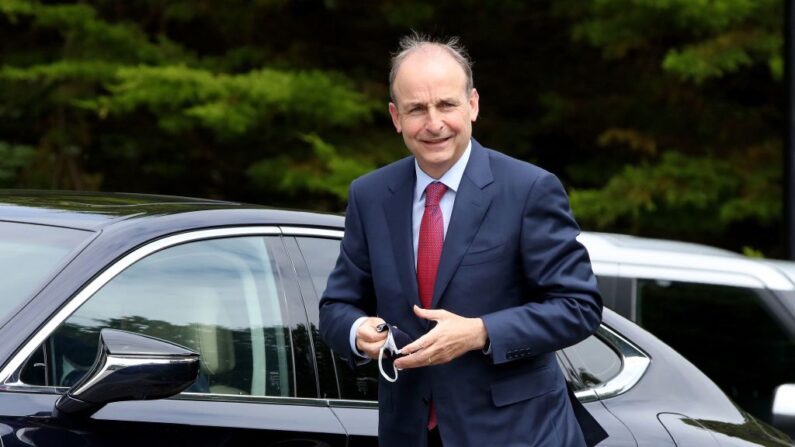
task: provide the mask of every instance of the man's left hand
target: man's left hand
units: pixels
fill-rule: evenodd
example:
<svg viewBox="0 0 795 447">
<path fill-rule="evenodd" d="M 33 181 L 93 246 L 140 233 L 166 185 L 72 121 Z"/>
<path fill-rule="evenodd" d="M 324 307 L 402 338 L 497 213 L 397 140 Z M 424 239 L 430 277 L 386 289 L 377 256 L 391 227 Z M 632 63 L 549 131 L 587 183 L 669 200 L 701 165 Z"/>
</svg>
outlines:
<svg viewBox="0 0 795 447">
<path fill-rule="evenodd" d="M 396 360 L 394 364 L 398 369 L 406 369 L 443 364 L 451 361 L 470 351 L 484 348 L 488 335 L 484 324 L 481 318 L 466 318 L 441 309 L 424 309 L 415 305 L 413 310 L 418 317 L 437 322 L 436 326 L 430 331 L 413 342 L 405 346 L 400 352 L 409 354 Z"/>
</svg>

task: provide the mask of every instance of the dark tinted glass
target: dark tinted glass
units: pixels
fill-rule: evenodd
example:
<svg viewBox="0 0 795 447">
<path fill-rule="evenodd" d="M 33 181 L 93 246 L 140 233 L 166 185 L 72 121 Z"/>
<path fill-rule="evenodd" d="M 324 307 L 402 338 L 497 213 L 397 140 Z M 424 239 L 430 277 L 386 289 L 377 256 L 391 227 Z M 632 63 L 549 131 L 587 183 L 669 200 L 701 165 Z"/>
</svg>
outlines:
<svg viewBox="0 0 795 447">
<path fill-rule="evenodd" d="M 335 239 L 308 237 L 297 237 L 296 239 L 307 264 L 317 296 L 321 297 L 326 287 L 328 278 L 334 266 L 339 255 L 340 247 L 340 239 Z"/>
<path fill-rule="evenodd" d="M 68 254 L 91 236 L 92 232 L 50 226 L 4 222 L 0 222 L 0 283 L 0 321 L 9 312 L 24 301 L 35 291 L 54 273 L 53 269 L 66 259 Z"/>
<path fill-rule="evenodd" d="M 620 356 L 615 351 L 602 341 L 595 336 L 591 336 L 577 344 L 564 349 L 563 352 L 578 377 L 582 387 L 587 388 L 598 386 L 608 381 L 614 377 L 620 372 L 622 364 Z"/>
<path fill-rule="evenodd" d="M 639 323 L 681 353 L 703 371 L 743 408 L 768 421 L 773 389 L 779 384 L 795 382 L 795 344 L 765 304 L 766 291 L 738 287 L 651 280 L 638 280 Z"/>
<path fill-rule="evenodd" d="M 357 368 L 355 371 L 350 368 L 338 357 L 334 358 L 326 345 L 318 337 L 315 339 L 319 370 L 324 369 L 324 364 L 332 363 L 338 377 L 341 398 L 348 399 L 377 401 L 378 378 L 379 372 L 375 362 L 370 362 Z M 320 297 L 325 289 L 328 277 L 334 266 L 339 255 L 340 239 L 335 239 L 304 237 L 297 237 L 296 239 L 308 267 L 317 296 Z"/>
<path fill-rule="evenodd" d="M 200 352 L 202 363 L 200 378 L 188 391 L 219 394 L 292 396 L 294 392 L 292 359 L 289 332 L 284 323 L 283 294 L 280 277 L 264 239 L 260 237 L 241 237 L 192 242 L 159 251 L 133 264 L 105 285 L 62 324 L 46 342 L 40 352 L 46 353 L 48 385 L 70 386 L 80 379 L 92 363 L 96 354 L 99 330 L 106 327 L 136 332 L 174 342 Z M 23 371 L 23 377 L 37 379 L 42 375 Z M 35 362 L 28 362 L 28 369 Z"/>
</svg>

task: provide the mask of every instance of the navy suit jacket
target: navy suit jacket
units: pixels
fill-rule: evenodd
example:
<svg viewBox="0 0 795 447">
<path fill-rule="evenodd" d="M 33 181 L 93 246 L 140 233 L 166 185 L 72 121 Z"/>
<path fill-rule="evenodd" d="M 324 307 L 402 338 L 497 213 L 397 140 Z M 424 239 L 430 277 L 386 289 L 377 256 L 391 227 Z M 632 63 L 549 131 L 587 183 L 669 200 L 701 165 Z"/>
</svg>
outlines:
<svg viewBox="0 0 795 447">
<path fill-rule="evenodd" d="M 429 401 L 434 400 L 443 444 L 453 446 L 576 446 L 593 444 L 607 435 L 568 391 L 554 353 L 591 335 L 600 324 L 602 304 L 587 252 L 575 238 L 579 232 L 562 185 L 555 176 L 535 166 L 481 146 L 473 138 L 470 158 L 459 186 L 444 243 L 433 296 L 433 308 L 441 308 L 462 316 L 483 318 L 488 334 L 492 352 L 471 351 L 447 364 L 401 371 L 396 383 L 379 380 L 379 437 L 381 446 L 424 446 Z M 361 316 L 378 316 L 416 338 L 431 329 L 431 323 L 414 316 L 412 305 L 421 306 L 417 288 L 412 233 L 412 206 L 415 184 L 414 157 L 408 157 L 356 179 L 351 185 L 341 252 L 320 303 L 320 329 L 323 339 L 353 366 L 357 358 L 351 350 L 349 338 L 352 324 Z"/>
</svg>

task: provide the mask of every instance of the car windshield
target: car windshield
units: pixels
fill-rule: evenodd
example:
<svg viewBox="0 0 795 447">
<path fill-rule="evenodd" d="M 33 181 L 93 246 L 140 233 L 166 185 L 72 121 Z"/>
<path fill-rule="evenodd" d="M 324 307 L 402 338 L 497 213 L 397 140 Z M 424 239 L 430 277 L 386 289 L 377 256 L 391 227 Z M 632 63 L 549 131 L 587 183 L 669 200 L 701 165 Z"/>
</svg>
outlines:
<svg viewBox="0 0 795 447">
<path fill-rule="evenodd" d="M 6 320 L 9 314 L 40 288 L 53 274 L 56 267 L 60 265 L 74 249 L 91 236 L 93 232 L 44 225 L 4 222 L 0 222 L 0 321 Z"/>
</svg>

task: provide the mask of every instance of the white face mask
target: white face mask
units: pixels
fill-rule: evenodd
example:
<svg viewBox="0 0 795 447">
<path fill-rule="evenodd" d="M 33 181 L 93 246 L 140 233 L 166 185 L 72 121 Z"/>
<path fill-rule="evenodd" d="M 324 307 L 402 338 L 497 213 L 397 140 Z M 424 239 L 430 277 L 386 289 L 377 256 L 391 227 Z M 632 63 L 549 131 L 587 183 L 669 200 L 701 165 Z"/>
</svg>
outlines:
<svg viewBox="0 0 795 447">
<path fill-rule="evenodd" d="M 404 356 L 400 351 L 401 348 L 407 345 L 412 341 L 409 335 L 401 330 L 396 326 L 390 326 L 386 324 L 381 324 L 375 329 L 379 332 L 388 331 L 387 337 L 379 352 L 378 365 L 381 375 L 389 382 L 394 383 L 398 377 L 398 370 L 392 362 L 393 377 L 390 377 L 385 371 L 383 366 L 384 354 L 386 353 L 388 359 L 393 361 L 398 358 Z"/>
</svg>

